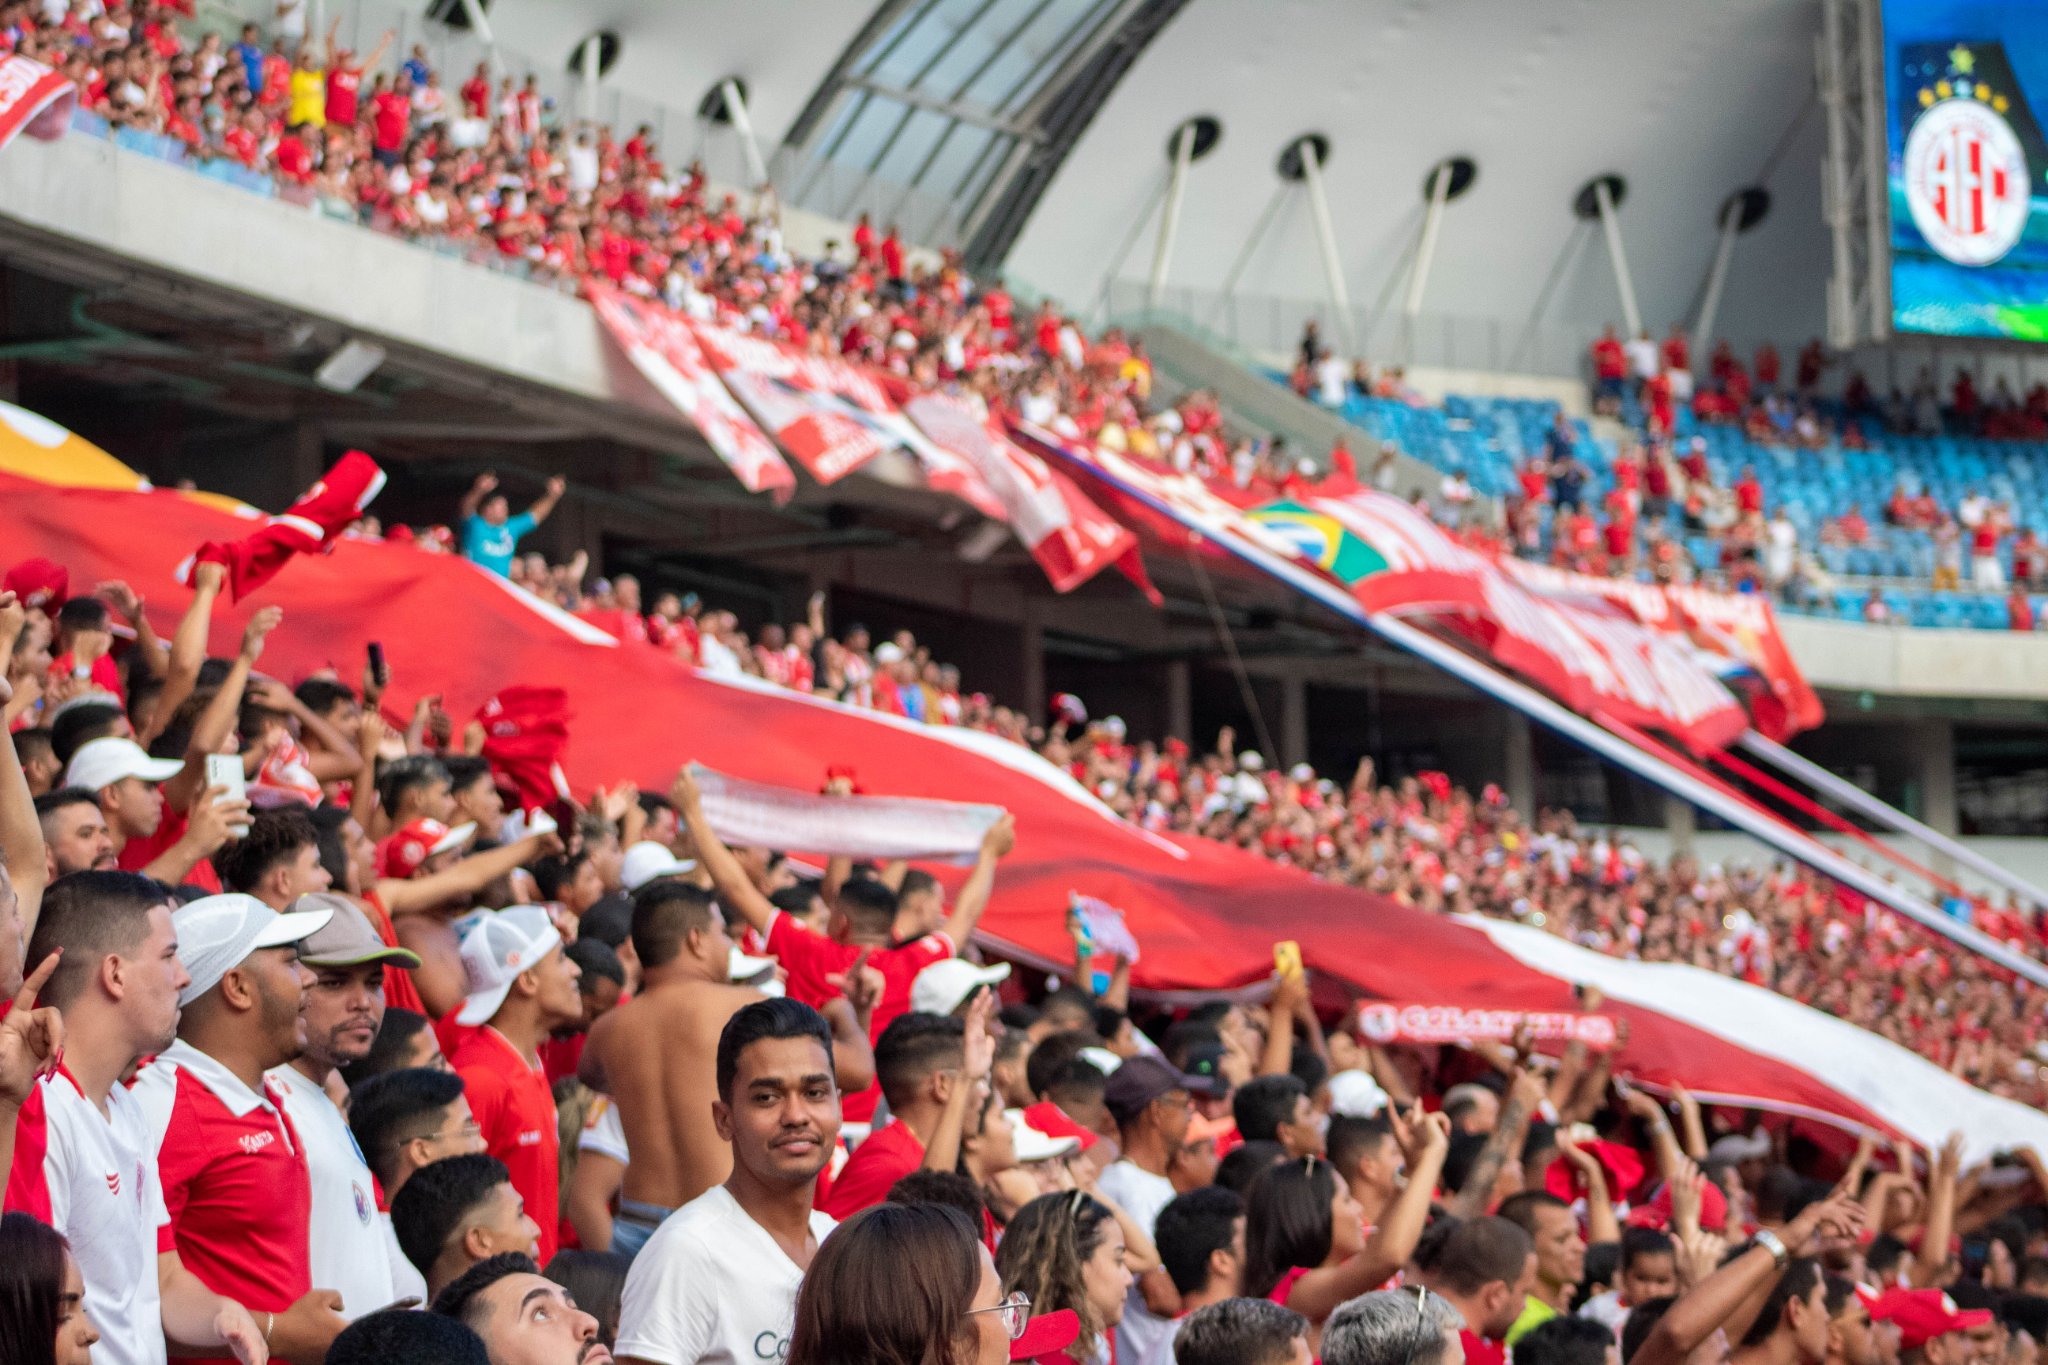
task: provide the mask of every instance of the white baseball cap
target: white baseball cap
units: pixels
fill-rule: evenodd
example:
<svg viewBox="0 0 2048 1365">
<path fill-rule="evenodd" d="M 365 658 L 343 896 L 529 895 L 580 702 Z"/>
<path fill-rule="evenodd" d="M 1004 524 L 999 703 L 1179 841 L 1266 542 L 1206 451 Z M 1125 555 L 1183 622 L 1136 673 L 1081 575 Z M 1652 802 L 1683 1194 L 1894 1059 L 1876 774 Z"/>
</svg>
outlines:
<svg viewBox="0 0 2048 1365">
<path fill-rule="evenodd" d="M 1079 1149 L 1079 1140 L 1071 1135 L 1055 1137 L 1031 1126 L 1024 1110 L 1015 1108 L 1004 1111 L 1013 1128 L 1013 1141 L 1016 1160 L 1022 1165 L 1068 1155 Z"/>
<path fill-rule="evenodd" d="M 778 964 L 775 958 L 749 955 L 735 945 L 730 948 L 728 981 L 733 984 L 761 986 L 763 977 L 771 980 Z"/>
<path fill-rule="evenodd" d="M 77 749 L 68 766 L 63 784 L 97 792 L 132 776 L 153 784 L 163 782 L 178 774 L 184 767 L 183 761 L 176 759 L 154 759 L 132 739 L 121 737 L 103 737 L 89 742 Z"/>
<path fill-rule="evenodd" d="M 643 840 L 632 845 L 623 855 L 620 875 L 622 884 L 627 891 L 634 891 L 659 878 L 687 874 L 696 868 L 695 860 L 678 859 L 668 848 L 653 840 Z"/>
<path fill-rule="evenodd" d="M 178 995 L 181 1008 L 209 992 L 226 974 L 257 950 L 294 945 L 327 926 L 334 912 L 328 908 L 281 914 L 251 895 L 230 893 L 200 898 L 173 911 L 172 920 L 178 943 L 178 956 L 192 980 Z"/>
<path fill-rule="evenodd" d="M 543 960 L 563 942 L 544 908 L 530 905 L 518 905 L 476 916 L 463 935 L 459 950 L 464 970 L 467 998 L 455 1017 L 465 1027 L 485 1024 L 496 1014 L 517 977 Z"/>
<path fill-rule="evenodd" d="M 1333 1114 L 1364 1118 L 1374 1117 L 1387 1107 L 1388 1095 L 1372 1076 L 1359 1069 L 1347 1069 L 1330 1075 L 1327 1082 L 1330 1098 L 1330 1109 Z"/>
<path fill-rule="evenodd" d="M 1012 969 L 1005 962 L 983 967 L 956 957 L 937 961 L 921 970 L 914 979 L 910 994 L 910 1007 L 913 1012 L 949 1015 L 982 987 L 998 985 L 1009 978 Z"/>
</svg>

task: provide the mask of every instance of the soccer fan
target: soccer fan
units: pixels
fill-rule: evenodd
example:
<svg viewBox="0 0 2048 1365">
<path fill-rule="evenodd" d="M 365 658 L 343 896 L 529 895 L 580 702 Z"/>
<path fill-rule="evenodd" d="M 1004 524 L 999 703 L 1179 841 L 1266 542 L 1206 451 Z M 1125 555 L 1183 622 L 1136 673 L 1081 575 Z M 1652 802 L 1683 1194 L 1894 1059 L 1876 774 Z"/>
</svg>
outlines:
<svg viewBox="0 0 2048 1365">
<path fill-rule="evenodd" d="M 1107 1079 L 1104 1102 L 1118 1129 L 1123 1155 L 1099 1176 L 1099 1189 L 1119 1204 L 1152 1237 L 1158 1215 L 1175 1197 L 1176 1189 L 1168 1174 L 1186 1139 L 1196 1090 L 1209 1090 L 1207 1082 L 1185 1075 L 1158 1058 L 1140 1056 L 1128 1059 Z M 1182 1310 L 1172 1276 L 1160 1269 L 1136 1280 L 1117 1333 L 1118 1358 L 1134 1361 L 1153 1360 L 1172 1334 L 1171 1320 Z"/>
<path fill-rule="evenodd" d="M 985 990 L 963 1020 L 911 1013 L 902 1015 L 882 1033 L 875 1049 L 875 1068 L 893 1120 L 864 1140 L 833 1183 L 825 1205 L 834 1218 L 844 1218 L 883 1200 L 895 1182 L 915 1169 L 955 1170 L 968 1113 L 985 1098 L 980 1092 L 992 1068 L 994 1043 L 989 1031 L 995 1010 L 994 996 Z"/>
<path fill-rule="evenodd" d="M 1507 1356 L 1503 1338 L 1522 1312 L 1536 1274 L 1536 1252 L 1528 1234 L 1516 1224 L 1496 1216 L 1482 1216 L 1454 1224 L 1444 1238 L 1425 1277 L 1429 1289 L 1449 1303 L 1465 1320 L 1460 1335 L 1467 1365 L 1502 1365 Z"/>
<path fill-rule="evenodd" d="M 518 906 L 482 914 L 462 938 L 462 957 L 470 990 L 456 1022 L 475 1029 L 449 1059 L 465 1082 L 467 1101 L 481 1128 L 488 1151 L 511 1171 L 512 1183 L 541 1225 L 537 1259 L 545 1263 L 558 1245 L 559 1145 L 555 1102 L 538 1051 L 553 1030 L 580 1019 L 579 968 L 566 954 L 563 939 L 541 907 Z"/>
<path fill-rule="evenodd" d="M 303 1140 L 284 1109 L 283 1095 L 265 1074 L 300 1055 L 306 1045 L 303 993 L 308 976 L 297 961 L 299 942 L 331 921 L 328 909 L 282 915 L 249 896 L 232 893 L 192 901 L 171 916 L 187 981 L 179 993 L 178 1037 L 138 1074 L 133 1090 L 156 1142 L 156 1158 L 172 1234 L 182 1262 L 206 1285 L 265 1315 L 265 1338 L 283 1358 L 318 1357 L 344 1324 L 341 1299 L 329 1286 L 313 1284 L 310 1261 L 311 1181 Z"/>
<path fill-rule="evenodd" d="M 61 1234 L 25 1212 L 0 1215 L 0 1360 L 27 1365 L 90 1365 L 91 1349 L 101 1339 L 83 1306 L 84 1290 L 82 1275 Z"/>
<path fill-rule="evenodd" d="M 46 894 L 28 953 L 37 963 L 62 952 L 39 998 L 63 1013 L 64 1066 L 41 1078 L 20 1109 L 5 1204 L 49 1223 L 71 1243 L 85 1285 L 85 1308 L 102 1338 L 94 1349 L 98 1365 L 152 1365 L 163 1361 L 166 1336 L 198 1349 L 231 1350 L 247 1362 L 267 1356 L 266 1330 L 241 1303 L 212 1291 L 182 1263 L 159 1182 L 157 1147 L 141 1101 L 120 1083 L 142 1060 L 163 1052 L 176 1041 L 181 993 L 189 984 L 169 906 L 156 883 L 132 873 L 90 870 L 55 881 Z"/>
<path fill-rule="evenodd" d="M 919 973 L 932 963 L 954 956 L 972 935 L 987 904 L 997 862 L 1014 847 L 1014 822 L 1006 815 L 985 834 L 974 869 L 956 901 L 953 912 L 940 929 L 899 945 L 890 938 L 901 910 L 897 893 L 877 877 L 854 877 L 839 887 L 829 935 L 814 933 L 780 910 L 756 887 L 739 860 L 709 826 L 695 781 L 686 765 L 669 793 L 724 906 L 754 929 L 788 975 L 789 997 L 820 1007 L 838 991 L 833 980 L 863 963 L 882 974 L 883 988 L 870 1025 L 875 1043 L 896 1018 L 910 1009 L 910 991 Z M 864 1124 L 873 1117 L 876 1093 L 848 1093 L 847 1120 Z M 887 1187 L 883 1185 L 868 1202 L 878 1202 Z"/>
<path fill-rule="evenodd" d="M 541 1276 L 534 1261 L 528 1256 L 509 1253 L 478 1263 L 436 1297 L 432 1311 L 465 1323 L 483 1340 L 491 1365 L 610 1365 L 612 1355 L 597 1339 L 597 1319 L 578 1308 L 566 1289 Z"/>
<path fill-rule="evenodd" d="M 1591 1298 L 1577 1309 L 1579 1314 L 1604 1324 L 1618 1337 L 1624 1327 L 1631 1309 L 1636 1305 L 1675 1294 L 1679 1287 L 1677 1248 L 1670 1235 L 1654 1227 L 1629 1227 L 1621 1235 L 1617 1288 Z"/>
<path fill-rule="evenodd" d="M 114 869 L 117 865 L 115 840 L 95 793 L 81 787 L 62 787 L 33 798 L 45 851 L 47 881 L 79 871 Z"/>
<path fill-rule="evenodd" d="M 460 531 L 463 556 L 500 577 L 508 577 L 518 541 L 546 520 L 560 500 L 567 486 L 559 475 L 547 480 L 543 495 L 524 512 L 514 516 L 509 513 L 509 502 L 499 491 L 496 474 L 487 472 L 478 475 L 461 501 Z"/>
<path fill-rule="evenodd" d="M 447 1157 L 483 1153 L 485 1140 L 467 1104 L 462 1079 L 450 1070 L 424 1067 L 390 1071 L 355 1086 L 350 1092 L 348 1114 L 349 1128 L 380 1190 L 379 1221 L 396 1299 L 415 1296 L 425 1303 L 429 1297 L 425 1280 L 399 1244 L 389 1209 L 399 1190 L 420 1170 Z"/>
<path fill-rule="evenodd" d="M 730 1365 L 786 1355 L 799 1283 L 836 1223 L 813 1205 L 817 1184 L 837 1141 L 840 1117 L 830 1026 L 816 1010 L 795 1000 L 766 998 L 734 1012 L 717 1040 L 714 1118 L 720 1136 L 732 1148 L 729 1178 L 668 1216 L 634 1258 L 622 1295 L 617 1350 L 621 1360 L 656 1365 Z"/>
<path fill-rule="evenodd" d="M 728 1021 L 742 1008 L 766 998 L 758 990 L 729 984 L 733 949 L 718 907 L 701 887 L 659 878 L 635 893 L 630 940 L 642 970 L 640 992 L 593 1024 L 579 1064 L 580 1078 L 594 1090 L 612 1097 L 633 1159 L 626 1166 L 610 1248 L 632 1255 L 672 1212 L 722 1183 L 731 1173 L 732 1145 L 718 1134 L 711 1107 L 719 1096 L 712 1060 Z M 874 1074 L 864 1015 L 872 1005 L 875 984 L 868 975 L 854 974 L 847 983 L 861 999 L 858 1007 L 844 998 L 826 1003 L 835 1041 L 836 1076 L 841 1089 L 867 1086 Z"/>
<path fill-rule="evenodd" d="M 1080 1327 L 1071 1311 L 1031 1316 L 1033 1305 L 1019 1295 L 1005 1296 L 986 1247 L 981 1245 L 971 1218 L 942 1203 L 888 1203 L 872 1207 L 847 1222 L 824 1244 L 798 1292 L 785 1365 L 884 1365 L 941 1360 L 961 1365 L 999 1365 L 1010 1360 L 1066 1361 Z"/>
<path fill-rule="evenodd" d="M 249 820 L 248 831 L 215 855 L 215 868 L 227 890 L 252 895 L 274 910 L 283 911 L 305 896 L 329 890 L 332 878 L 320 862 L 318 834 L 312 820 L 302 807 L 288 806 L 259 811 Z"/>
<path fill-rule="evenodd" d="M 1134 1278 L 1125 1258 L 1127 1243 L 1124 1225 L 1111 1207 L 1080 1190 L 1044 1195 L 1024 1207 L 1010 1222 L 994 1260 L 1006 1293 L 1021 1294 L 1034 1310 L 1049 1313 L 1072 1311 L 1079 1323 L 1076 1359 L 1114 1359 L 1112 1338 Z"/>
<path fill-rule="evenodd" d="M 1540 1189 L 1518 1193 L 1498 1206 L 1498 1214 L 1521 1227 L 1529 1234 L 1537 1253 L 1537 1275 L 1526 1307 L 1505 1338 L 1510 1346 L 1540 1324 L 1561 1313 L 1569 1312 L 1584 1274 L 1587 1243 L 1569 1203 Z"/>
<path fill-rule="evenodd" d="M 1302 1080 L 1290 1074 L 1262 1075 L 1237 1088 L 1232 1098 L 1232 1110 L 1240 1133 L 1246 1141 L 1278 1141 L 1290 1157 L 1322 1156 L 1325 1150 L 1325 1135 L 1321 1119 Z"/>
<path fill-rule="evenodd" d="M 1245 1206 L 1241 1197 L 1225 1187 L 1210 1184 L 1177 1196 L 1160 1211 L 1154 1224 L 1154 1240 L 1164 1268 L 1179 1295 L 1182 1320 L 1199 1310 L 1242 1294 L 1245 1253 Z M 1147 1358 L 1168 1365 L 1175 1346 Z M 1177 1330 L 1168 1341 L 1178 1341 Z"/>
<path fill-rule="evenodd" d="M 1230 1298 L 1201 1307 L 1182 1321 L 1173 1338 L 1168 1365 L 1309 1365 L 1313 1355 L 1307 1339 L 1308 1323 L 1301 1315 L 1265 1300 Z"/>
<path fill-rule="evenodd" d="M 328 1351 L 324 1365 L 491 1365 L 482 1339 L 464 1323 L 438 1314 L 385 1309 L 359 1318 L 338 1335 Z"/>
<path fill-rule="evenodd" d="M 217 879 L 206 861 L 229 840 L 233 828 L 250 818 L 247 800 L 228 797 L 224 788 L 209 788 L 199 793 L 188 810 L 174 806 L 159 785 L 178 777 L 187 769 L 184 761 L 153 759 L 129 737 L 107 736 L 84 743 L 68 763 L 63 783 L 93 793 L 115 842 L 116 865 L 174 885 L 190 879 L 209 889 L 217 889 Z"/>
<path fill-rule="evenodd" d="M 542 1229 L 516 1187 L 503 1163 L 482 1152 L 446 1156 L 413 1172 L 392 1200 L 391 1221 L 400 1250 L 434 1295 L 475 1266 L 503 1254 L 533 1255 Z"/>
<path fill-rule="evenodd" d="M 387 1237 L 378 1219 L 377 1183 L 343 1113 L 330 1096 L 329 1083 L 370 1051 L 383 1019 L 386 974 L 416 968 L 419 959 L 407 950 L 386 945 L 360 910 L 344 897 L 316 892 L 292 903 L 292 912 L 326 911 L 331 918 L 299 945 L 299 962 L 311 975 L 302 1012 L 306 1048 L 291 1063 L 271 1069 L 266 1079 L 280 1093 L 305 1152 L 311 1185 L 310 1265 L 313 1282 L 341 1294 L 344 1318 L 355 1318 L 400 1298 L 386 1248 Z"/>
<path fill-rule="evenodd" d="M 1322 1328 L 1337 1307 L 1388 1282 L 1404 1265 L 1368 1238 L 1359 1207 L 1329 1161 L 1305 1156 L 1270 1168 L 1254 1181 L 1246 1197 L 1247 1213 L 1245 1288 L 1249 1295 L 1268 1298 L 1303 1314 L 1311 1322 L 1311 1345 L 1319 1343 Z"/>
<path fill-rule="evenodd" d="M 1439 1296 L 1420 1286 L 1413 1289 L 1383 1290 L 1355 1298 L 1333 1313 L 1323 1334 L 1321 1359 L 1327 1365 L 1441 1365 L 1458 1344 L 1458 1333 L 1465 1325 L 1459 1312 Z"/>
</svg>

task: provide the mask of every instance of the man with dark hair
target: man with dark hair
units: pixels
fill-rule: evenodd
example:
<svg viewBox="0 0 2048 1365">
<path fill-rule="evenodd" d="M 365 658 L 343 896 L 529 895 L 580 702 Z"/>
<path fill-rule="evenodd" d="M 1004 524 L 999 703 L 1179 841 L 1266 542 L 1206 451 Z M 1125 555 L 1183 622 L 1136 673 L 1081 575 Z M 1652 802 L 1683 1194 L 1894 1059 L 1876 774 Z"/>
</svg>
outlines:
<svg viewBox="0 0 2048 1365">
<path fill-rule="evenodd" d="M 338 680 L 322 677 L 314 677 L 301 681 L 292 694 L 304 709 L 329 726 L 352 736 L 360 720 L 362 709 L 354 690 Z"/>
<path fill-rule="evenodd" d="M 450 780 L 450 797 L 454 805 L 453 823 L 475 823 L 480 838 L 495 843 L 502 837 L 504 805 L 488 763 L 484 758 L 467 755 L 448 755 L 441 760 Z"/>
<path fill-rule="evenodd" d="M 1428 1287 L 1464 1316 L 1465 1324 L 1461 1337 L 1468 1365 L 1502 1365 L 1506 1358 L 1503 1338 L 1522 1312 L 1536 1276 L 1536 1253 L 1530 1237 L 1519 1225 L 1494 1215 L 1463 1220 L 1450 1232 L 1436 1256 L 1434 1270 L 1427 1278 Z"/>
<path fill-rule="evenodd" d="M 392 1199 L 391 1219 L 401 1252 L 424 1278 L 430 1293 L 436 1294 L 474 1265 L 509 1251 L 532 1255 L 541 1232 L 501 1161 L 484 1153 L 450 1156 L 417 1170 Z"/>
<path fill-rule="evenodd" d="M 788 974 L 787 995 L 820 1008 L 837 992 L 835 980 L 862 963 L 880 973 L 884 987 L 870 1021 L 870 1039 L 877 1043 L 887 1026 L 910 1008 L 910 992 L 918 973 L 934 962 L 956 955 L 972 936 L 992 891 L 997 862 L 1014 847 L 1014 822 L 1006 815 L 987 831 L 975 865 L 956 900 L 954 910 L 938 931 L 899 944 L 891 937 L 899 911 L 899 895 L 885 883 L 872 877 L 854 877 L 839 888 L 827 935 L 814 934 L 777 908 L 749 876 L 744 866 L 707 823 L 696 784 L 686 766 L 670 792 L 723 905 L 752 927 Z M 869 1087 L 846 1095 L 845 1116 L 849 1123 L 866 1123 L 873 1117 L 881 1092 Z M 879 1202 L 888 1189 L 884 1183 L 868 1202 Z"/>
<path fill-rule="evenodd" d="M 898 1179 L 916 1169 L 953 1170 L 958 1163 L 966 1119 L 986 1097 L 983 1088 L 993 1064 L 994 1042 L 988 1030 L 996 1008 L 993 993 L 984 989 L 962 1019 L 912 1013 L 902 1015 L 881 1034 L 875 1050 L 875 1069 L 893 1121 L 869 1135 L 842 1169 L 828 1194 L 826 1210 L 840 1220 L 882 1201 Z"/>
<path fill-rule="evenodd" d="M 307 811 L 295 805 L 262 810 L 250 819 L 248 833 L 225 846 L 214 858 L 214 866 L 227 890 L 252 895 L 275 910 L 284 911 L 302 896 L 328 891 L 333 881 L 319 859 L 319 836 Z"/>
<path fill-rule="evenodd" d="M 831 1028 L 819 1012 L 795 1000 L 769 998 L 750 1003 L 733 1014 L 723 1028 L 716 1048 L 714 1122 L 733 1155 L 729 1177 L 668 1217 L 632 1262 L 621 1298 L 617 1347 L 621 1359 L 657 1365 L 728 1365 L 786 1356 L 798 1285 L 835 1220 L 813 1207 L 816 1184 L 836 1145 L 840 1120 Z"/>
<path fill-rule="evenodd" d="M 453 813 L 452 782 L 447 768 L 434 756 L 421 754 L 407 756 L 384 765 L 377 779 L 378 794 L 392 829 L 401 829 L 415 820 L 426 819 L 448 824 Z"/>
<path fill-rule="evenodd" d="M 483 1340 L 463 1322 L 437 1314 L 399 1310 L 376 1311 L 356 1320 L 338 1336 L 328 1350 L 325 1365 L 491 1365 Z"/>
<path fill-rule="evenodd" d="M 60 707 L 52 719 L 50 728 L 53 756 L 66 768 L 78 750 L 93 740 L 110 736 L 132 736 L 132 730 L 120 705 L 110 696 L 103 695 L 75 701 Z"/>
<path fill-rule="evenodd" d="M 1545 1321 L 1520 1338 L 1514 1348 L 1514 1358 L 1518 1365 L 1607 1365 L 1609 1353 L 1617 1347 L 1616 1334 L 1605 1325 L 1593 1319 L 1574 1316 L 1559 1316 Z"/>
<path fill-rule="evenodd" d="M 14 733 L 13 740 L 18 760 L 31 796 L 40 796 L 53 790 L 61 775 L 63 766 L 56 757 L 50 731 L 41 727 L 30 727 Z"/>
<path fill-rule="evenodd" d="M 1041 1003 L 1039 1018 L 1035 1026 L 1042 1041 L 1058 1034 L 1093 1030 L 1095 998 L 1080 986 L 1068 984 L 1051 991 Z"/>
<path fill-rule="evenodd" d="M 85 1285 L 83 1306 L 101 1335 L 97 1357 L 119 1365 L 162 1360 L 164 1337 L 216 1351 L 260 1349 L 264 1331 L 243 1306 L 210 1290 L 184 1266 L 173 1242 L 159 1179 L 156 1144 L 142 1103 L 121 1082 L 142 1059 L 168 1048 L 176 1038 L 180 991 L 189 985 L 169 907 L 158 885 L 133 873 L 90 870 L 57 880 L 46 892 L 26 958 L 37 965 L 61 948 L 61 961 L 42 987 L 41 1001 L 63 1011 L 65 1069 L 38 1081 L 17 1119 L 17 1155 L 8 1189 L 9 1207 L 35 1214 L 67 1237 Z M 20 1156 L 31 1149 L 44 1153 L 41 1162 L 24 1166 Z"/>
<path fill-rule="evenodd" d="M 180 1260 L 206 1285 L 265 1314 L 266 1338 L 284 1359 L 318 1358 L 345 1323 L 336 1286 L 315 1282 L 311 1264 L 312 1182 L 307 1154 L 282 1092 L 265 1073 L 294 1059 L 306 1048 L 304 990 L 311 976 L 299 962 L 299 943 L 329 924 L 333 912 L 324 908 L 282 915 L 247 895 L 231 893 L 194 900 L 171 916 L 188 982 L 180 992 L 177 1038 L 138 1074 L 131 1088 L 155 1135 L 164 1198 Z M 359 1305 L 368 1311 L 389 1300 Z"/>
<path fill-rule="evenodd" d="M 1245 1139 L 1279 1141 L 1293 1158 L 1324 1154 L 1325 1135 L 1306 1086 L 1293 1074 L 1260 1075 L 1236 1090 L 1231 1107 L 1240 1132 Z"/>
<path fill-rule="evenodd" d="M 88 870 L 113 870 L 117 864 L 115 840 L 94 793 L 81 787 L 62 787 L 35 798 L 34 808 L 37 814 L 47 858 L 48 880 Z"/>
<path fill-rule="evenodd" d="M 1154 1240 L 1164 1268 L 1180 1296 L 1183 1313 L 1190 1313 L 1241 1294 L 1245 1252 L 1245 1203 L 1239 1195 L 1223 1187 L 1211 1185 L 1179 1194 L 1161 1210 L 1154 1224 Z"/>
<path fill-rule="evenodd" d="M 389 1210 L 392 1201 L 414 1173 L 446 1157 L 482 1153 L 485 1146 L 481 1131 L 466 1103 L 462 1078 L 449 1070 L 415 1068 L 385 1073 L 351 1089 L 348 1116 L 350 1130 L 382 1193 L 377 1220 L 384 1241 L 394 1296 L 427 1298 L 426 1282 L 399 1245 Z"/>
<path fill-rule="evenodd" d="M 491 1365 L 610 1365 L 613 1356 L 598 1338 L 598 1319 L 578 1308 L 568 1290 L 541 1275 L 531 1257 L 508 1253 L 480 1263 L 447 1287 L 433 1305 L 433 1312 L 460 1320 L 483 1339 Z"/>
<path fill-rule="evenodd" d="M 703 888 L 670 879 L 657 879 L 635 893 L 631 940 L 642 967 L 641 988 L 632 1000 L 606 1013 L 592 1025 L 577 1071 L 584 1084 L 613 1098 L 632 1159 L 625 1169 L 611 1249 L 632 1255 L 670 1213 L 718 1186 L 731 1174 L 732 1147 L 718 1132 L 712 1106 L 719 1096 L 711 1060 L 728 1021 L 742 1008 L 766 998 L 760 991 L 728 983 L 733 948 L 720 910 Z M 872 1006 L 877 982 L 864 972 L 850 973 L 845 984 L 857 999 L 842 997 L 828 1004 L 838 1085 L 865 1087 L 874 1078 L 864 1015 Z"/>
<path fill-rule="evenodd" d="M 1170 1360 L 1178 1365 L 1309 1365 L 1312 1355 L 1308 1342 L 1309 1324 L 1306 1317 L 1265 1299 L 1230 1298 L 1200 1308 L 1182 1320 L 1173 1338 Z"/>
<path fill-rule="evenodd" d="M 1528 1305 L 1506 1338 L 1511 1347 L 1537 1325 L 1569 1310 L 1584 1273 L 1586 1244 L 1570 1205 L 1556 1196 L 1539 1190 L 1517 1194 L 1501 1203 L 1497 1215 L 1519 1225 L 1530 1237 L 1537 1253 L 1537 1274 Z"/>
<path fill-rule="evenodd" d="M 1870 1304 L 1881 1296 L 1844 1277 L 1829 1274 L 1824 1276 L 1824 1302 L 1829 1318 L 1829 1329 L 1826 1365 L 1880 1365 L 1880 1350 Z M 2014 1295 L 2007 1302 L 2016 1304 L 2023 1301 L 2024 1296 Z M 2033 1326 L 2048 1327 L 2048 1322 L 2037 1320 Z"/>
</svg>

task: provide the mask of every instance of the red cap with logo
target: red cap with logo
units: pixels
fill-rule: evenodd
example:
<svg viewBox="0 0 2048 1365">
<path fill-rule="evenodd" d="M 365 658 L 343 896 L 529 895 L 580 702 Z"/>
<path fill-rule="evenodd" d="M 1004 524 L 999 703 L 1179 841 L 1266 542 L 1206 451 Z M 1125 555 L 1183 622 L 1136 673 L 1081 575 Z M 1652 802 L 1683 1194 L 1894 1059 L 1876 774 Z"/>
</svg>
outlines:
<svg viewBox="0 0 2048 1365">
<path fill-rule="evenodd" d="M 410 879 L 430 856 L 461 847 L 476 833 L 475 823 L 466 823 L 451 829 L 441 822 L 430 818 L 423 818 L 412 821 L 385 840 L 378 848 L 378 874 L 385 878 Z"/>
<path fill-rule="evenodd" d="M 1873 1321 L 1893 1321 L 1900 1328 L 1900 1349 L 1908 1351 L 1918 1349 L 1936 1337 L 1985 1325 L 1993 1320 L 1994 1315 L 1990 1309 L 1961 1309 L 1949 1295 L 1937 1288 L 1920 1289 L 1893 1289 L 1865 1300 Z"/>
</svg>

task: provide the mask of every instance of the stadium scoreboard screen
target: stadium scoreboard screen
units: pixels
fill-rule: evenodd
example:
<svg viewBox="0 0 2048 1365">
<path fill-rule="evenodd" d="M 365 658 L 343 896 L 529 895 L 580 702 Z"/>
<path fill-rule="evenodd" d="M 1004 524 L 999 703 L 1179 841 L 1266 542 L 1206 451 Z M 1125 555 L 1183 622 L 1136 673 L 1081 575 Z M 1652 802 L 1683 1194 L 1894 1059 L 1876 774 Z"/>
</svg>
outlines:
<svg viewBox="0 0 2048 1365">
<path fill-rule="evenodd" d="M 2048 0 L 1883 0 L 1893 327 L 1902 332 L 2048 342 L 2048 147 L 2041 120 L 2048 117 Z"/>
</svg>

